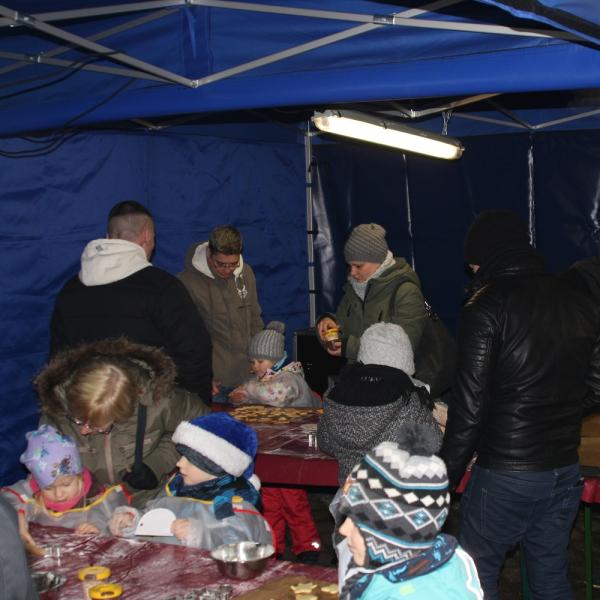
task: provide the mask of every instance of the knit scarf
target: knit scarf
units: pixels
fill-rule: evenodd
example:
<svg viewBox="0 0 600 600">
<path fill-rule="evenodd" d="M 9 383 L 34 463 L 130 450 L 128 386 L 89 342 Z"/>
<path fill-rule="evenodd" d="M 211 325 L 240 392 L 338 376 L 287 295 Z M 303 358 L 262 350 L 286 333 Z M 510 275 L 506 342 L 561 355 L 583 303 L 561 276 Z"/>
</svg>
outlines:
<svg viewBox="0 0 600 600">
<path fill-rule="evenodd" d="M 349 277 L 349 282 L 357 296 L 364 301 L 368 285 L 371 280 L 377 278 L 385 271 L 395 264 L 395 260 L 391 251 L 388 251 L 385 260 L 369 278 L 362 282 L 358 282 L 353 277 Z"/>
<path fill-rule="evenodd" d="M 348 571 L 354 571 L 345 581 L 340 594 L 340 600 L 353 600 L 361 597 L 375 575 L 380 575 L 392 583 L 398 583 L 425 575 L 437 569 L 451 559 L 455 552 L 457 545 L 457 541 L 454 537 L 439 533 L 435 538 L 432 546 L 426 550 L 410 558 L 372 569 L 366 569 L 358 567 L 352 562 Z"/>
<path fill-rule="evenodd" d="M 366 366 L 361 363 L 349 363 L 340 374 L 340 380 L 328 394 L 328 397 L 339 404 L 354 406 L 377 406 L 390 404 L 404 397 L 408 401 L 411 391 L 418 391 L 407 374 L 400 370 L 389 366 L 371 364 Z M 425 390 L 423 395 L 427 395 Z"/>
<path fill-rule="evenodd" d="M 213 501 L 213 511 L 216 518 L 220 520 L 233 515 L 232 497 L 239 496 L 259 509 L 260 503 L 260 494 L 244 477 L 237 477 L 227 474 L 198 484 L 187 486 L 183 483 L 182 475 L 178 473 L 168 484 L 169 490 L 174 496 L 191 498 L 199 500 Z"/>
</svg>

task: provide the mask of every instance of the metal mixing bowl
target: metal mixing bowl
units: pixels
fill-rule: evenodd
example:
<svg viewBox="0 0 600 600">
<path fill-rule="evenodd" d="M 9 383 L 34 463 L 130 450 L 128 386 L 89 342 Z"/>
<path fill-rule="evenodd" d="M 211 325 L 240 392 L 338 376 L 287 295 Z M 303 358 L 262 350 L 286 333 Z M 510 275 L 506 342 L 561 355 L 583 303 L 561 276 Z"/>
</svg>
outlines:
<svg viewBox="0 0 600 600">
<path fill-rule="evenodd" d="M 272 545 L 245 541 L 220 546 L 211 552 L 211 556 L 215 561 L 221 574 L 227 577 L 244 580 L 253 578 L 262 572 L 265 568 L 269 559 L 274 553 L 274 549 Z"/>
</svg>

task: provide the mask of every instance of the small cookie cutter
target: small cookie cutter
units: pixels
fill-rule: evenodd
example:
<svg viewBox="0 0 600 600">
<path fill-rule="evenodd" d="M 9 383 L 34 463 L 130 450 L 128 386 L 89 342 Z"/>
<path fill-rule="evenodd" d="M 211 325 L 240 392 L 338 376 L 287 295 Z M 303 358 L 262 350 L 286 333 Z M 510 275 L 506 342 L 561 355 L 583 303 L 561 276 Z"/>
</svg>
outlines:
<svg viewBox="0 0 600 600">
<path fill-rule="evenodd" d="M 110 568 L 98 565 L 93 565 L 79 569 L 78 574 L 78 580 L 84 581 L 87 579 L 94 579 L 100 581 L 106 580 L 110 577 L 111 573 Z"/>
<path fill-rule="evenodd" d="M 116 598 L 122 595 L 123 591 L 123 585 L 116 583 L 103 583 L 90 588 L 88 592 L 89 596 L 92 600 L 100 600 L 107 599 Z"/>
</svg>

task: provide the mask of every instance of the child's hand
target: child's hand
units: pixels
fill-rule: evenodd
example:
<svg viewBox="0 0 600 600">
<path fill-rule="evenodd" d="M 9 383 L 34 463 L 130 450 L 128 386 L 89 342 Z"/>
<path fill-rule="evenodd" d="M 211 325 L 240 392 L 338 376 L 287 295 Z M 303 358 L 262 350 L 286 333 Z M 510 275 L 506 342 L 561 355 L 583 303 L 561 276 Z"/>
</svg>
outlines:
<svg viewBox="0 0 600 600">
<path fill-rule="evenodd" d="M 99 528 L 92 524 L 87 522 L 79 525 L 75 530 L 75 534 L 80 535 L 84 535 L 91 534 L 96 535 L 100 533 Z"/>
<path fill-rule="evenodd" d="M 244 402 L 248 399 L 248 395 L 246 391 L 240 386 L 236 388 L 231 392 L 230 392 L 228 396 L 232 403 L 236 404 L 240 404 Z"/>
<path fill-rule="evenodd" d="M 112 534 L 118 536 L 123 535 L 123 530 L 129 528 L 133 523 L 135 516 L 132 512 L 127 512 L 115 512 L 111 518 L 109 525 L 109 529 Z"/>
<path fill-rule="evenodd" d="M 26 515 L 23 510 L 19 510 L 18 515 L 18 519 L 19 533 L 26 549 L 30 553 L 41 557 L 45 556 L 44 550 L 36 544 L 28 529 L 28 523 Z"/>
<path fill-rule="evenodd" d="M 190 523 L 190 519 L 176 519 L 171 526 L 171 531 L 176 538 L 180 541 L 186 541 L 189 535 Z"/>
<path fill-rule="evenodd" d="M 221 383 L 219 380 L 212 380 L 212 388 L 211 390 L 212 396 L 219 394 Z"/>
</svg>

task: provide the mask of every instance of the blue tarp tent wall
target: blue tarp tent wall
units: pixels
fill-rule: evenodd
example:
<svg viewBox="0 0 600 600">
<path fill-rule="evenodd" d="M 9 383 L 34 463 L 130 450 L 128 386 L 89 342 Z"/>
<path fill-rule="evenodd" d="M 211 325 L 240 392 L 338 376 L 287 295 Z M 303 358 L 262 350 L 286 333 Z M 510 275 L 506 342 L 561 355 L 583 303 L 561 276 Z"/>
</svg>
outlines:
<svg viewBox="0 0 600 600">
<path fill-rule="evenodd" d="M 106 16 L 98 1 L 98 14 L 82 16 L 93 5 L 56 0 L 47 6 L 70 14 L 40 13 L 40 3 L 21 0 L 18 15 L 0 8 L 0 156 L 0 214 L 2 358 L 0 365 L 0 483 L 22 476 L 17 458 L 24 446 L 23 432 L 34 426 L 37 416 L 31 380 L 47 359 L 49 321 L 55 294 L 76 269 L 84 243 L 103 234 L 107 212 L 116 201 L 131 197 L 145 203 L 156 217 L 158 237 L 154 264 L 175 273 L 181 270 L 187 244 L 202 239 L 216 223 L 232 222 L 245 233 L 245 255 L 256 271 L 265 318 L 285 319 L 289 332 L 310 324 L 307 237 L 307 195 L 314 215 L 309 227 L 314 233 L 317 310 L 334 308 L 344 276 L 341 248 L 350 228 L 363 221 L 380 221 L 388 228 L 391 248 L 415 263 L 431 302 L 453 327 L 465 282 L 461 253 L 461 239 L 474 214 L 490 206 L 512 208 L 530 221 L 537 245 L 548 254 L 550 268 L 563 269 L 576 259 L 597 252 L 600 145 L 595 94 L 580 106 L 551 101 L 498 112 L 498 106 L 457 108 L 417 119 L 422 127 L 439 130 L 445 117 L 449 135 L 461 136 L 467 152 L 459 162 L 450 163 L 305 135 L 306 107 L 345 102 L 396 100 L 401 103 L 425 97 L 600 88 L 600 51 L 587 31 L 584 43 L 562 33 L 528 35 L 500 34 L 507 27 L 535 28 L 535 24 L 494 7 L 475 2 L 397 3 L 352 0 L 327 3 L 329 11 L 344 11 L 344 17 L 319 18 L 299 10 L 319 12 L 323 3 L 298 1 L 264 2 L 265 6 L 285 5 L 290 14 L 238 11 L 179 2 L 129 3 L 145 9 Z M 50 27 L 106 45 L 107 50 L 74 49 L 80 38 L 59 38 Z M 147 68 L 146 63 L 199 83 L 169 82 Z M 430 19 L 433 29 L 402 26 L 402 19 Z M 117 53 L 127 53 L 146 64 L 115 63 Z M 199 124 L 177 125 L 179 116 L 193 113 Z M 290 51 L 311 42 L 316 48 L 304 54 Z M 238 66 L 262 59 L 262 66 L 248 71 Z M 279 52 L 287 55 L 279 62 L 264 59 Z M 246 110 L 207 118 L 208 112 Z M 24 17 L 37 10 L 36 27 Z M 465 31 L 475 21 L 484 31 Z M 137 130 L 121 120 L 137 119 Z M 449 23 L 459 30 L 434 28 Z M 564 122 L 578 113 L 586 118 Z M 335 44 L 316 43 L 334 37 Z M 265 113 L 268 107 L 289 107 Z M 238 75 L 222 76 L 234 68 Z"/>
</svg>

